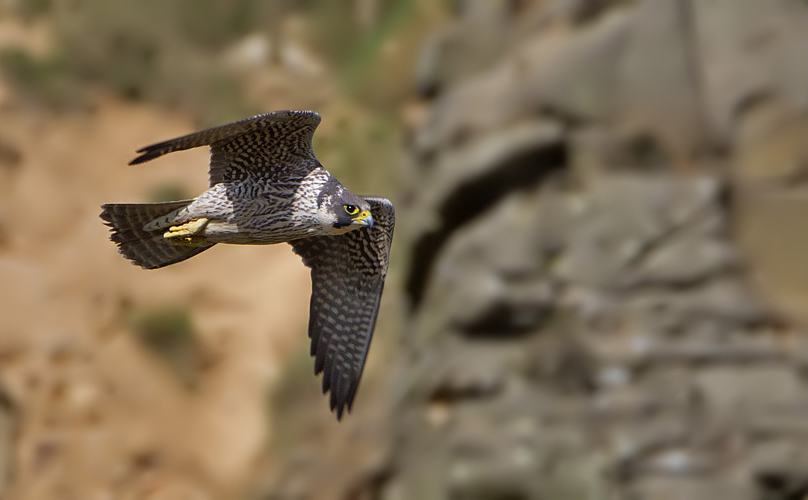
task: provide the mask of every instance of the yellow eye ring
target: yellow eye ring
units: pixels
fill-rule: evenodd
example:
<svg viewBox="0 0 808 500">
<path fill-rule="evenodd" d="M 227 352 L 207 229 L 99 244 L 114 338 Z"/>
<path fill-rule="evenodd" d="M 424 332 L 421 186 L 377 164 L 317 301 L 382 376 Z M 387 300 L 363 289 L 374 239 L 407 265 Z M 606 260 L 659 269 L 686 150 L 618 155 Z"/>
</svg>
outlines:
<svg viewBox="0 0 808 500">
<path fill-rule="evenodd" d="M 354 215 L 358 213 L 359 212 L 359 208 L 353 205 L 344 205 L 345 212 L 349 215 Z"/>
</svg>

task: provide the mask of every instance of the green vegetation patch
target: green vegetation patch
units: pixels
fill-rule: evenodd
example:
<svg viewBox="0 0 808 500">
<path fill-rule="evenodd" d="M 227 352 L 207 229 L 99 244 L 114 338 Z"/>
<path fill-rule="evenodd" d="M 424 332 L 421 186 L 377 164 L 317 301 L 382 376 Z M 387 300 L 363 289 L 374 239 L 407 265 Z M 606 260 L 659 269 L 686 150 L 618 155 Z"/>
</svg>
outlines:
<svg viewBox="0 0 808 500">
<path fill-rule="evenodd" d="M 200 347 L 196 336 L 190 313 L 187 308 L 180 306 L 163 306 L 157 308 L 135 311 L 130 315 L 129 324 L 132 331 L 145 348 L 162 360 L 181 381 L 188 387 L 192 387 L 196 385 L 200 363 Z"/>
</svg>

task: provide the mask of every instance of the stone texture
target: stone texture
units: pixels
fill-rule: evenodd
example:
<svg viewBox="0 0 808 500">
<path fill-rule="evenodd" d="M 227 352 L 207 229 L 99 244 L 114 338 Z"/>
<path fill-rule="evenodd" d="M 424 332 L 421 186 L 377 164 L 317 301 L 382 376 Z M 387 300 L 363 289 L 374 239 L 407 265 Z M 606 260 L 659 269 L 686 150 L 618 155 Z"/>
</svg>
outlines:
<svg viewBox="0 0 808 500">
<path fill-rule="evenodd" d="M 410 357 L 401 373 L 410 381 L 395 423 L 400 436 L 386 498 L 572 498 L 753 499 L 800 498 L 808 492 L 808 470 L 796 466 L 808 444 L 808 383 L 804 350 L 807 335 L 798 322 L 808 300 L 802 298 L 805 226 L 801 195 L 805 164 L 804 118 L 808 107 L 805 57 L 808 5 L 792 2 L 741 2 L 732 8 L 719 2 L 548 2 L 532 5 L 524 22 L 493 13 L 490 26 L 504 34 L 494 57 L 487 51 L 458 78 L 443 78 L 432 87 L 425 121 L 414 131 L 410 154 L 421 183 L 413 187 L 414 249 L 408 275 Z M 463 14 L 450 27 L 454 37 L 472 36 L 475 24 Z"/>
<path fill-rule="evenodd" d="M 677 156 L 678 161 L 682 161 L 702 147 L 705 129 L 699 107 L 701 98 L 690 26 L 692 22 L 689 1 L 667 2 L 653 2 L 643 2 L 636 7 L 625 46 L 625 54 L 619 63 L 620 73 L 618 101 L 616 114 L 633 131 L 654 137 L 668 152 Z"/>
<path fill-rule="evenodd" d="M 808 44 L 808 12 L 803 4 L 786 0 L 777 0 L 770 2 L 743 1 L 732 5 L 721 2 L 691 2 L 701 77 L 704 95 L 703 105 L 717 140 L 728 142 L 735 127 L 735 118 L 745 102 L 760 96 L 773 96 L 786 102 L 792 114 L 802 114 L 808 105 L 808 66 L 796 62 L 804 58 L 805 48 Z"/>
<path fill-rule="evenodd" d="M 13 460 L 14 450 L 19 429 L 19 410 L 4 389 L 0 385 L 0 491 L 5 491 L 8 487 L 9 481 L 13 472 Z"/>
<path fill-rule="evenodd" d="M 735 481 L 731 478 L 697 478 L 681 477 L 677 478 L 653 476 L 639 480 L 628 498 L 634 499 L 677 500 L 681 499 L 696 500 L 706 500 L 722 498 L 730 498 L 740 500 L 751 500 L 755 497 L 750 491 L 750 485 Z"/>
<path fill-rule="evenodd" d="M 808 143 L 805 139 L 808 135 L 808 113 L 796 115 L 790 107 L 781 102 L 770 99 L 762 98 L 748 103 L 739 119 L 736 128 L 735 135 L 737 143 L 736 156 L 738 177 L 744 182 L 766 182 L 797 183 L 805 180 L 808 175 Z"/>
<path fill-rule="evenodd" d="M 729 417 L 753 418 L 755 413 L 763 411 L 782 414 L 791 411 L 803 412 L 808 411 L 808 393 L 804 391 L 804 386 L 797 373 L 789 366 L 776 365 L 774 366 L 748 367 L 741 371 L 731 366 L 715 367 L 702 370 L 696 377 L 696 384 L 700 392 L 700 396 L 717 416 L 724 418 Z"/>
<path fill-rule="evenodd" d="M 736 229 L 740 248 L 745 258 L 754 268 L 753 278 L 774 304 L 793 317 L 808 322 L 808 261 L 804 257 L 808 252 L 808 234 L 805 230 L 804 214 L 808 213 L 808 191 L 803 186 L 785 190 L 779 189 L 766 189 L 747 186 L 738 190 Z"/>
</svg>

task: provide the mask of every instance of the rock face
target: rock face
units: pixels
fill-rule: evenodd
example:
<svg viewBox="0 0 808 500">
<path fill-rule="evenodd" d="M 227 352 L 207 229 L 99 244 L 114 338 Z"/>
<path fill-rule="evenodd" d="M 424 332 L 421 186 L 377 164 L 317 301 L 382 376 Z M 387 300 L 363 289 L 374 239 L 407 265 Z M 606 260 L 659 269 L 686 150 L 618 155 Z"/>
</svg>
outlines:
<svg viewBox="0 0 808 500">
<path fill-rule="evenodd" d="M 407 387 L 393 423 L 398 437 L 379 497 L 391 500 L 414 498 L 447 499 L 791 499 L 808 494 L 808 334 L 802 322 L 808 315 L 806 215 L 808 158 L 808 3 L 791 1 L 737 2 L 558 0 L 551 2 L 459 2 L 456 21 L 428 42 L 417 86 L 429 101 L 425 119 L 415 127 L 409 149 L 415 176 L 411 206 L 399 208 L 413 245 L 405 288 L 411 307 L 407 330 L 408 361 L 401 371 Z M 491 41 L 477 58 L 479 36 Z"/>
</svg>

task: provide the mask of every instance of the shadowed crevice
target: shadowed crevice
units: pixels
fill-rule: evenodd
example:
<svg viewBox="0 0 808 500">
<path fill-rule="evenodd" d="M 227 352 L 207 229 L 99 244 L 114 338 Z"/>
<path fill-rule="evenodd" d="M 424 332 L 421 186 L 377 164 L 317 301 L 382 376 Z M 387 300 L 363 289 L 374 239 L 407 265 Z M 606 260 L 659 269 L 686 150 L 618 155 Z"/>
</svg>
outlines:
<svg viewBox="0 0 808 500">
<path fill-rule="evenodd" d="M 424 233 L 414 244 L 406 286 L 406 290 L 411 310 L 417 309 L 423 297 L 435 260 L 443 247 L 456 230 L 489 209 L 497 202 L 513 191 L 532 188 L 542 181 L 565 170 L 568 162 L 567 144 L 562 141 L 537 144 L 535 148 L 527 148 L 502 159 L 499 166 L 491 169 L 488 173 L 461 184 L 445 199 L 443 204 L 438 208 L 441 224 L 437 230 Z"/>
</svg>

